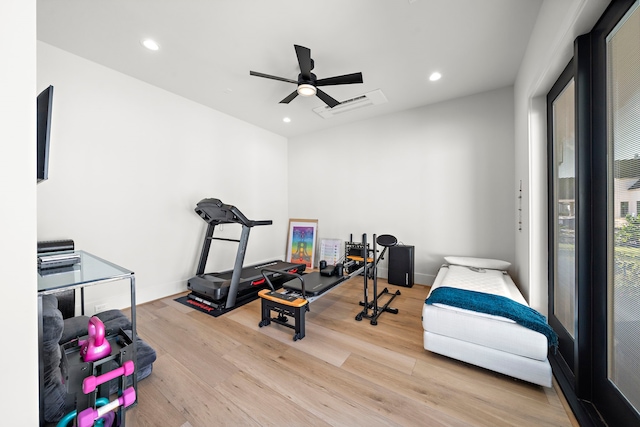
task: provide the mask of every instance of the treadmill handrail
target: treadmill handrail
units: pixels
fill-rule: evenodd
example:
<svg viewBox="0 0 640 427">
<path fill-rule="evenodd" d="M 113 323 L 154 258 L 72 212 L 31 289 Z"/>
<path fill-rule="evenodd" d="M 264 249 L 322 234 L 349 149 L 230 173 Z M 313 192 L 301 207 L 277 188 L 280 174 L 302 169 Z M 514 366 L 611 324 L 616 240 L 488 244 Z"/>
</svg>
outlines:
<svg viewBox="0 0 640 427">
<path fill-rule="evenodd" d="M 249 220 L 236 206 L 232 205 L 223 205 L 223 208 L 225 208 L 231 211 L 234 216 L 238 218 L 241 223 L 248 226 L 248 227 L 252 227 L 254 221 Z"/>
<path fill-rule="evenodd" d="M 266 272 L 278 273 L 295 278 L 299 279 L 301 283 L 302 295 L 304 299 L 307 299 L 306 296 L 304 280 L 302 276 L 296 273 L 292 273 L 288 271 L 265 268 L 264 267 L 261 271 L 262 276 L 265 278 L 271 290 L 275 292 L 275 289 L 269 278 L 265 273 Z"/>
<path fill-rule="evenodd" d="M 274 222 L 271 220 L 250 220 L 235 206 L 222 203 L 219 199 L 213 198 L 200 200 L 197 205 L 195 210 L 206 222 L 218 224 L 223 223 L 239 223 L 248 227 L 251 227 L 263 225 L 270 225 Z M 206 209 L 214 209 L 224 213 L 231 213 L 230 217 L 226 214 L 219 217 L 209 218 L 209 220 L 202 214 L 198 210 L 202 210 L 206 211 Z"/>
<path fill-rule="evenodd" d="M 273 221 L 271 220 L 254 220 L 256 221 L 251 221 L 252 225 L 252 226 L 271 225 L 272 225 Z"/>
</svg>

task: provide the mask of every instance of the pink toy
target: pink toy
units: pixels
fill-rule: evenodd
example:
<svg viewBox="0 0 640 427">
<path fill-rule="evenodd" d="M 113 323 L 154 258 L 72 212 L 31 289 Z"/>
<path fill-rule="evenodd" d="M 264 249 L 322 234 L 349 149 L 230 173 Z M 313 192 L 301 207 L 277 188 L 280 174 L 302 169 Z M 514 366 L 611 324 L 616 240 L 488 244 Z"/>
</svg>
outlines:
<svg viewBox="0 0 640 427">
<path fill-rule="evenodd" d="M 96 388 L 99 385 L 114 379 L 122 375 L 127 376 L 131 375 L 134 371 L 134 361 L 125 361 L 122 366 L 99 376 L 89 376 L 83 380 L 83 389 L 84 395 L 93 392 Z"/>
<path fill-rule="evenodd" d="M 106 338 L 105 340 L 105 328 L 103 322 L 98 317 L 94 316 L 90 318 L 88 325 L 88 339 L 80 341 L 79 344 L 81 347 L 80 354 L 85 362 L 91 362 L 99 360 L 111 354 L 111 349 L 110 344 Z"/>
<path fill-rule="evenodd" d="M 135 389 L 131 386 L 123 391 L 122 396 L 103 406 L 96 409 L 88 408 L 83 411 L 77 417 L 78 427 L 90 427 L 94 425 L 94 421 L 103 417 L 111 411 L 121 406 L 126 408 L 136 401 L 136 396 Z"/>
</svg>

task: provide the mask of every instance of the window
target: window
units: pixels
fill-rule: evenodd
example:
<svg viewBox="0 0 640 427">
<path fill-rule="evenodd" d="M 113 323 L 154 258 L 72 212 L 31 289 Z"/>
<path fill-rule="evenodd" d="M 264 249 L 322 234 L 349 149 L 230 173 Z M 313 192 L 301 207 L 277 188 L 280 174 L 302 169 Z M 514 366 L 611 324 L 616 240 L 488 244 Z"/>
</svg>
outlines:
<svg viewBox="0 0 640 427">
<path fill-rule="evenodd" d="M 640 78 L 640 0 L 612 0 L 607 9 L 591 31 L 575 39 L 573 58 L 547 96 L 549 191 L 549 323 L 558 334 L 560 341 L 559 351 L 548 354 L 555 377 L 580 425 L 640 425 Z M 575 83 L 575 140 L 572 153 L 559 149 L 562 132 L 558 132 L 561 98 L 571 77 Z M 562 295 L 557 288 L 564 286 L 561 269 L 575 267 L 574 318 L 563 317 Z M 564 243 L 567 230 L 564 223 L 570 212 L 574 217 L 574 241 Z M 574 183 L 562 181 L 569 177 L 564 167 L 568 155 L 575 161 Z M 573 264 L 568 262 L 570 253 L 574 255 Z M 565 185 L 573 185 L 573 193 Z M 573 336 L 570 328 L 574 322 Z"/>
<path fill-rule="evenodd" d="M 635 193 L 635 187 L 640 180 L 640 57 L 640 7 L 637 1 L 609 34 L 606 40 L 607 64 L 607 147 L 610 159 L 608 184 L 609 188 L 608 253 L 609 260 L 608 275 L 608 336 L 607 343 L 608 353 L 607 362 L 608 378 L 637 412 L 640 408 L 640 347 L 638 338 L 640 334 L 640 222 L 637 216 L 629 216 L 629 201 Z M 621 217 L 616 219 L 614 208 L 619 203 Z"/>
<path fill-rule="evenodd" d="M 575 337 L 575 323 L 576 253 L 575 242 L 576 220 L 575 207 L 576 201 L 575 182 L 576 172 L 575 131 L 575 82 L 573 77 L 552 102 L 552 118 L 554 197 L 556 201 L 554 246 L 553 251 L 555 259 L 553 313 L 572 339 Z"/>
<path fill-rule="evenodd" d="M 620 213 L 619 217 L 621 218 L 625 218 L 629 213 L 629 202 L 627 201 L 621 201 L 620 204 Z"/>
</svg>

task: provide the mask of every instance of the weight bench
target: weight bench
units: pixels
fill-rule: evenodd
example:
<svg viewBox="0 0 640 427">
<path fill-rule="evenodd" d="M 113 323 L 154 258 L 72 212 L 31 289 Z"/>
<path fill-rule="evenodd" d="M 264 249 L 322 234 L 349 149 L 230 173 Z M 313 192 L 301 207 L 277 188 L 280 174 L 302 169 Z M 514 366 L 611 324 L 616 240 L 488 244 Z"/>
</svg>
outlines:
<svg viewBox="0 0 640 427">
<path fill-rule="evenodd" d="M 324 276 L 317 272 L 301 275 L 283 270 L 263 269 L 263 275 L 271 289 L 262 289 L 258 294 L 261 299 L 262 320 L 258 323 L 260 327 L 269 325 L 272 321 L 295 330 L 293 341 L 305 338 L 305 315 L 309 308 L 309 303 L 317 299 L 334 287 L 348 279 L 348 276 Z M 283 275 L 294 278 L 283 284 L 284 292 L 276 291 L 266 272 L 274 273 L 272 277 Z M 292 316 L 295 321 L 294 325 L 290 324 L 287 316 Z M 278 313 L 277 317 L 271 317 L 271 312 Z"/>
<path fill-rule="evenodd" d="M 271 289 L 264 289 L 258 292 L 261 302 L 262 319 L 259 323 L 259 327 L 268 326 L 272 321 L 274 322 L 295 330 L 293 338 L 294 342 L 305 337 L 305 315 L 309 308 L 309 302 L 305 297 L 305 290 L 304 279 L 298 273 L 291 273 L 281 270 L 263 269 L 262 274 Z M 266 272 L 273 273 L 277 275 L 288 275 L 300 280 L 302 291 L 302 297 L 281 293 L 276 291 Z M 293 316 L 295 320 L 295 325 L 288 324 L 288 316 Z M 271 311 L 278 313 L 278 317 L 271 317 Z"/>
<path fill-rule="evenodd" d="M 295 330 L 293 338 L 294 342 L 305 337 L 305 315 L 308 310 L 308 300 L 291 295 L 287 295 L 276 291 L 270 291 L 267 289 L 262 289 L 258 294 L 262 302 L 262 319 L 259 324 L 260 327 L 269 325 L 272 321 Z M 289 324 L 287 316 L 293 316 L 295 320 L 295 325 Z M 272 318 L 271 316 L 272 311 L 277 312 L 279 316 Z"/>
</svg>

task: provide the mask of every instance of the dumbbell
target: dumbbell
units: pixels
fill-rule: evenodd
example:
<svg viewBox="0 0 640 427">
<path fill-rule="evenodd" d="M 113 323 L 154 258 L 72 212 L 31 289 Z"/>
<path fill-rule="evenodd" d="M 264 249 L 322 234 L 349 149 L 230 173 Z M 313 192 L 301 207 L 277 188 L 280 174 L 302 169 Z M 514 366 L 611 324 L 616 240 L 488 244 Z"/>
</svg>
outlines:
<svg viewBox="0 0 640 427">
<path fill-rule="evenodd" d="M 125 389 L 122 396 L 103 406 L 96 409 L 92 408 L 87 408 L 79 414 L 77 419 L 78 427 L 90 427 L 94 425 L 94 421 L 104 416 L 109 412 L 121 406 L 126 408 L 135 402 L 136 398 L 135 388 L 130 387 Z"/>
<path fill-rule="evenodd" d="M 90 376 L 84 379 L 82 388 L 85 395 L 92 392 L 96 389 L 96 387 L 104 383 L 112 380 L 122 375 L 127 376 L 131 375 L 134 371 L 134 361 L 125 361 L 122 366 L 115 369 L 99 376 Z"/>
</svg>

